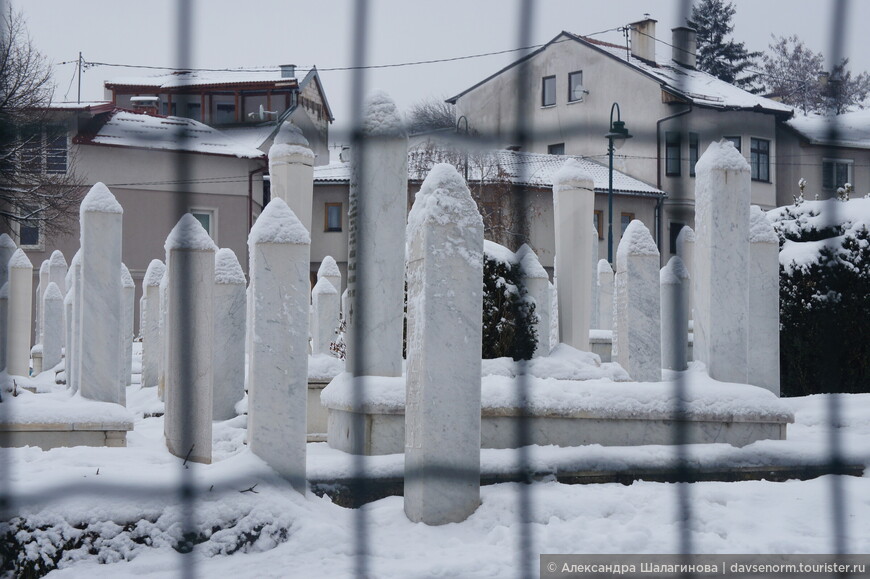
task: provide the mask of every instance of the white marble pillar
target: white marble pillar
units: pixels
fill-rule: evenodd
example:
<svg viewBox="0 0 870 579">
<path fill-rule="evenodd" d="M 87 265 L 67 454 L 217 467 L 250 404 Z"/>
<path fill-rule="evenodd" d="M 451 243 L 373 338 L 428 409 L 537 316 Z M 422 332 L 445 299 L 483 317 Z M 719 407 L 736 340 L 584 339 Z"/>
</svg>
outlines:
<svg viewBox="0 0 870 579">
<path fill-rule="evenodd" d="M 235 405 L 244 397 L 245 375 L 245 351 L 244 347 L 246 323 L 246 278 L 235 254 L 230 248 L 220 248 L 215 255 L 214 322 L 214 363 L 213 420 L 226 420 L 236 416 Z"/>
<path fill-rule="evenodd" d="M 0 341 L 0 372 L 4 371 L 6 367 L 7 337 L 8 311 L 9 285 L 5 280 L 0 286 L 0 338 L 3 338 Z"/>
<path fill-rule="evenodd" d="M 185 213 L 167 237 L 165 244 L 168 280 L 166 348 L 164 436 L 168 450 L 177 457 L 196 462 L 210 463 L 212 458 L 212 419 L 214 302 L 215 254 L 216 246 L 198 220 L 189 213 Z"/>
<path fill-rule="evenodd" d="M 557 279 L 560 341 L 585 352 L 590 349 L 589 341 L 591 298 L 590 265 L 592 261 L 590 233 L 594 211 L 594 180 L 575 159 L 569 159 L 555 175 L 553 189 L 555 229 L 555 275 Z"/>
<path fill-rule="evenodd" d="M 681 258 L 691 280 L 694 264 L 695 232 L 690 226 L 683 226 L 678 235 L 676 242 L 677 256 Z M 694 292 L 690 283 L 690 289 L 688 297 L 688 305 L 689 319 L 693 320 L 694 296 Z"/>
<path fill-rule="evenodd" d="M 609 262 L 605 259 L 600 259 L 597 265 L 597 269 L 598 299 L 597 308 L 599 312 L 599 329 L 608 330 L 613 330 L 614 272 Z"/>
<path fill-rule="evenodd" d="M 594 224 L 591 229 L 592 244 L 591 253 L 591 266 L 590 284 L 591 288 L 590 299 L 590 328 L 597 329 L 601 329 L 600 320 L 600 314 L 598 305 L 599 301 L 598 269 L 599 241 L 599 234 Z"/>
<path fill-rule="evenodd" d="M 673 256 L 660 272 L 661 349 L 661 364 L 662 368 L 681 371 L 687 369 L 688 351 L 688 297 L 691 289 L 689 275 L 682 261 L 678 256 Z"/>
<path fill-rule="evenodd" d="M 80 349 L 81 353 L 80 390 L 83 397 L 97 401 L 121 403 L 121 390 L 118 383 L 121 372 L 121 321 L 122 314 L 121 293 L 121 262 L 123 209 L 109 190 L 103 183 L 97 183 L 89 191 L 80 206 L 81 236 L 81 292 L 76 294 L 81 303 L 80 326 Z"/>
<path fill-rule="evenodd" d="M 38 277 L 39 281 L 36 292 L 36 309 L 37 327 L 34 329 L 35 333 L 35 344 L 42 344 L 42 340 L 44 329 L 44 322 L 42 308 L 43 302 L 43 298 L 49 282 L 49 276 L 50 264 L 49 260 L 44 260 L 41 264 Z"/>
<path fill-rule="evenodd" d="M 661 382 L 661 340 L 659 269 L 660 255 L 649 230 L 638 220 L 632 220 L 621 239 L 616 253 L 615 296 L 615 306 L 612 359 L 618 362 L 629 374 L 633 380 L 640 382 Z"/>
<path fill-rule="evenodd" d="M 135 284 L 127 267 L 122 263 L 120 272 L 121 278 L 121 300 L 122 304 L 121 327 L 121 365 L 119 379 L 122 399 L 126 400 L 126 387 L 132 385 L 132 353 L 135 307 Z"/>
<path fill-rule="evenodd" d="M 248 242 L 252 266 L 252 316 L 250 320 L 253 339 L 250 361 L 251 372 L 249 385 L 248 414 L 249 445 L 252 451 L 292 484 L 301 493 L 306 488 L 307 388 L 310 234 L 282 198 L 273 198 L 261 214 L 251 231 Z"/>
<path fill-rule="evenodd" d="M 341 284 L 341 272 L 335 260 L 332 256 L 325 256 L 318 269 L 317 276 L 318 280 L 325 278 L 332 284 L 339 293 L 342 291 Z"/>
<path fill-rule="evenodd" d="M 695 219 L 695 249 L 693 263 L 690 270 L 694 288 L 694 359 L 705 363 L 710 377 L 720 381 L 747 383 L 748 327 L 747 312 L 748 306 L 750 165 L 732 143 L 723 139 L 710 145 L 696 165 Z"/>
<path fill-rule="evenodd" d="M 408 324 L 406 405 L 405 414 L 405 465 L 404 510 L 410 521 L 436 525 L 463 521 L 475 511 L 480 501 L 480 455 L 483 244 L 483 221 L 465 183 L 452 165 L 440 164 L 434 166 L 423 183 L 408 218 Z"/>
<path fill-rule="evenodd" d="M 68 264 L 62 252 L 58 250 L 52 252 L 49 261 L 49 274 L 48 279 L 49 283 L 55 282 L 62 296 L 65 296 L 67 289 L 66 280 L 66 276 L 68 272 Z M 61 333 L 62 347 L 66 345 L 65 333 Z"/>
<path fill-rule="evenodd" d="M 779 300 L 779 242 L 778 237 L 772 225 L 758 206 L 752 206 L 750 214 L 750 232 L 748 306 L 748 383 L 768 389 L 776 395 L 780 395 Z"/>
<path fill-rule="evenodd" d="M 7 345 L 6 360 L 7 373 L 11 375 L 28 376 L 30 371 L 30 351 L 33 269 L 32 264 L 23 250 L 19 248 L 13 254 L 7 263 L 8 269 L 8 305 L 7 324 L 5 340 Z"/>
<path fill-rule="evenodd" d="M 534 325 L 537 338 L 537 346 L 534 353 L 535 357 L 548 355 L 550 351 L 550 323 L 551 297 L 549 277 L 532 249 L 525 243 L 517 252 L 525 286 L 528 293 L 535 301 L 535 314 L 538 320 Z"/>
<path fill-rule="evenodd" d="M 62 359 L 63 327 L 63 296 L 56 282 L 49 282 L 43 297 L 43 305 L 42 309 L 43 315 L 43 355 L 42 362 L 44 371 L 51 371 Z"/>
<path fill-rule="evenodd" d="M 81 321 L 82 307 L 81 290 L 82 286 L 81 279 L 81 250 L 77 250 L 70 263 L 69 275 L 70 279 L 71 304 L 70 309 L 72 313 L 70 324 L 67 358 L 67 381 L 72 392 L 78 392 L 81 384 Z"/>
<path fill-rule="evenodd" d="M 336 338 L 335 332 L 339 325 L 340 310 L 339 295 L 337 290 L 327 278 L 321 277 L 312 290 L 312 309 L 313 313 L 311 333 L 312 339 L 312 353 L 316 355 L 321 354 L 330 354 L 330 345 Z"/>
<path fill-rule="evenodd" d="M 75 297 L 75 291 L 70 284 L 70 288 L 64 297 L 63 303 L 64 315 L 64 334 L 65 352 L 64 356 L 65 376 L 66 383 L 68 388 L 72 388 L 72 363 L 74 346 L 73 333 L 73 308 Z"/>
<path fill-rule="evenodd" d="M 311 230 L 313 190 L 313 168 L 315 156 L 301 130 L 290 122 L 286 120 L 281 126 L 268 153 L 272 197 L 282 198 L 297 216 L 307 230 Z"/>
<path fill-rule="evenodd" d="M 0 236 L 0 286 L 1 286 L 8 281 L 8 262 L 17 248 L 16 244 L 8 234 L 2 233 Z"/>
<path fill-rule="evenodd" d="M 149 264 L 142 282 L 142 289 L 144 301 L 144 321 L 141 328 L 142 339 L 142 387 L 156 387 L 158 383 L 158 368 L 162 350 L 160 344 L 160 283 L 165 272 L 165 266 L 161 260 L 154 259 Z"/>
<path fill-rule="evenodd" d="M 362 127 L 363 139 L 358 151 L 353 152 L 350 190 L 348 288 L 350 309 L 346 312 L 348 327 L 347 368 L 352 374 L 394 377 L 402 375 L 402 360 L 404 305 L 404 256 L 408 177 L 407 161 L 408 141 L 402 120 L 394 102 L 384 92 L 377 92 L 367 100 Z"/>
</svg>

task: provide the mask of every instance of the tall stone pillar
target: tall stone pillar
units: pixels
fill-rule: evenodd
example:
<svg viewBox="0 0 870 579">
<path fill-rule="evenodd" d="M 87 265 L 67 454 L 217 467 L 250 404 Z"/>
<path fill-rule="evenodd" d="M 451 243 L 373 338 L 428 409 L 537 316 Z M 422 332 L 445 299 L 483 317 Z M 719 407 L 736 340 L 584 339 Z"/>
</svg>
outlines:
<svg viewBox="0 0 870 579">
<path fill-rule="evenodd" d="M 748 291 L 749 306 L 748 319 L 748 383 L 767 389 L 780 396 L 779 299 L 779 242 L 778 237 L 772 225 L 758 206 L 752 206 L 750 216 L 749 282 Z"/>
<path fill-rule="evenodd" d="M 144 322 L 141 329 L 143 347 L 142 352 L 142 387 L 156 387 L 158 383 L 158 367 L 162 350 L 160 346 L 160 295 L 159 286 L 165 272 L 165 266 L 161 260 L 154 259 L 149 264 L 142 282 L 144 305 Z"/>
<path fill-rule="evenodd" d="M 269 166 L 272 198 L 278 197 L 284 200 L 307 230 L 311 230 L 313 191 L 313 168 L 315 156 L 301 130 L 290 122 L 286 120 L 280 128 L 269 151 Z"/>
<path fill-rule="evenodd" d="M 310 234 L 282 198 L 273 198 L 261 214 L 251 231 L 248 241 L 251 258 L 251 333 L 250 372 L 248 408 L 248 439 L 251 450 L 291 483 L 301 493 L 306 488 L 307 392 Z"/>
<path fill-rule="evenodd" d="M 557 284 L 560 341 L 580 350 L 590 351 L 589 339 L 591 300 L 591 283 L 588 277 L 591 273 L 592 256 L 590 239 L 594 212 L 594 185 L 592 176 L 587 173 L 575 159 L 569 159 L 555 175 L 553 189 L 555 228 L 555 273 Z"/>
<path fill-rule="evenodd" d="M 39 282 L 37 286 L 36 297 L 37 302 L 36 307 L 37 327 L 34 329 L 35 333 L 35 344 L 42 344 L 42 340 L 44 328 L 42 307 L 43 297 L 49 282 L 49 274 L 50 264 L 49 260 L 44 260 L 41 264 L 39 271 Z"/>
<path fill-rule="evenodd" d="M 234 252 L 228 248 L 220 248 L 215 255 L 214 320 L 214 369 L 213 420 L 226 420 L 236 416 L 235 406 L 244 396 L 245 374 L 245 351 L 244 347 L 246 324 L 246 278 Z"/>
<path fill-rule="evenodd" d="M 750 165 L 732 143 L 723 139 L 710 145 L 696 165 L 695 222 L 695 252 L 691 271 L 694 288 L 694 359 L 704 362 L 711 378 L 727 382 L 746 383 L 748 362 L 748 304 Z"/>
<path fill-rule="evenodd" d="M 356 376 L 366 375 L 396 377 L 402 374 L 405 232 L 407 204 L 408 171 L 407 167 L 408 139 L 399 113 L 394 102 L 382 91 L 371 96 L 367 102 L 362 127 L 363 136 L 360 150 L 353 153 L 350 190 L 348 292 L 350 302 L 347 316 L 349 339 L 347 354 L 347 369 Z"/>
<path fill-rule="evenodd" d="M 483 221 L 464 181 L 451 164 L 435 165 L 424 182 L 408 217 L 408 352 L 405 422 L 405 469 L 404 510 L 410 520 L 435 525 L 464 521 L 480 503 L 480 453 L 483 247 Z"/>
<path fill-rule="evenodd" d="M 0 373 L 6 369 L 7 347 L 8 306 L 9 290 L 9 285 L 6 280 L 0 286 L 0 338 L 3 338 L 0 342 Z"/>
<path fill-rule="evenodd" d="M 598 293 L 599 329 L 608 330 L 613 330 L 613 310 L 614 288 L 614 272 L 609 262 L 605 258 L 598 261 L 597 271 Z"/>
<path fill-rule="evenodd" d="M 599 300 L 599 293 L 598 276 L 599 234 L 594 224 L 591 228 L 591 234 L 592 242 L 591 251 L 590 292 L 590 328 L 597 329 L 601 329 L 600 318 L 600 314 L 598 306 Z"/>
<path fill-rule="evenodd" d="M 8 302 L 7 325 L 5 338 L 6 346 L 6 365 L 7 373 L 11 375 L 28 376 L 29 372 L 32 299 L 33 267 L 25 252 L 19 248 L 12 255 L 7 264 L 8 268 Z"/>
<path fill-rule="evenodd" d="M 81 322 L 82 306 L 81 293 L 82 289 L 81 276 L 81 248 L 73 255 L 68 273 L 70 280 L 69 286 L 71 295 L 67 296 L 72 301 L 68 311 L 71 311 L 71 317 L 68 323 L 70 327 L 69 332 L 67 359 L 67 381 L 72 392 L 78 392 L 81 384 Z"/>
<path fill-rule="evenodd" d="M 82 396 L 89 399 L 106 402 L 123 403 L 119 383 L 121 356 L 121 262 L 123 209 L 109 190 L 103 183 L 96 183 L 89 192 L 80 205 L 81 239 L 81 292 L 76 294 L 81 304 L 79 345 L 81 354 L 80 389 Z"/>
<path fill-rule="evenodd" d="M 65 296 L 67 289 L 66 279 L 68 271 L 68 264 L 62 252 L 58 250 L 52 252 L 49 261 L 49 283 L 53 282 L 58 286 L 61 296 Z M 66 345 L 66 333 L 62 331 L 61 338 L 61 343 L 62 347 Z"/>
<path fill-rule="evenodd" d="M 335 260 L 332 256 L 325 256 L 318 270 L 317 275 L 318 280 L 324 278 L 328 280 L 339 293 L 341 293 L 341 272 Z"/>
<path fill-rule="evenodd" d="M 688 310 L 689 320 L 693 319 L 694 298 L 693 283 L 691 281 L 694 262 L 695 232 L 690 226 L 684 226 L 678 234 L 676 242 L 677 256 L 681 258 L 690 278 L 690 285 L 688 299 Z"/>
<path fill-rule="evenodd" d="M 313 322 L 311 330 L 312 342 L 312 353 L 316 355 L 321 354 L 330 354 L 330 345 L 336 338 L 335 332 L 339 325 L 340 310 L 339 293 L 327 277 L 321 277 L 312 290 L 312 300 Z"/>
<path fill-rule="evenodd" d="M 53 281 L 48 283 L 43 298 L 43 371 L 49 371 L 59 364 L 62 358 L 63 328 L 63 296 L 57 284 Z"/>
<path fill-rule="evenodd" d="M 17 248 L 16 244 L 8 234 L 2 233 L 0 236 L 0 286 L 1 286 L 8 281 L 8 262 Z"/>
<path fill-rule="evenodd" d="M 120 272 L 121 278 L 122 305 L 121 328 L 121 371 L 119 377 L 122 398 L 126 400 L 126 387 L 132 384 L 132 353 L 135 307 L 135 284 L 127 267 L 122 263 Z"/>
<path fill-rule="evenodd" d="M 213 356 L 215 252 L 216 246 L 198 220 L 189 213 L 185 213 L 167 237 L 165 244 L 168 279 L 166 349 L 164 434 L 168 450 L 177 457 L 196 462 L 210 463 L 212 458 L 212 424 Z"/>
<path fill-rule="evenodd" d="M 550 351 L 550 323 L 551 297 L 549 277 L 546 271 L 540 263 L 535 253 L 528 245 L 524 244 L 517 252 L 525 286 L 528 293 L 535 301 L 535 314 L 538 320 L 535 324 L 535 329 L 537 337 L 537 346 L 534 353 L 535 357 L 548 355 Z"/>
<path fill-rule="evenodd" d="M 633 220 L 626 229 L 619 244 L 616 255 L 615 294 L 615 317 L 612 358 L 622 366 L 636 382 L 661 382 L 661 337 L 659 271 L 660 254 L 651 234 L 641 221 Z"/>
<path fill-rule="evenodd" d="M 681 371 L 687 369 L 688 345 L 688 297 L 691 289 L 689 275 L 682 261 L 678 256 L 673 256 L 662 269 L 660 273 L 660 281 L 661 293 L 660 298 L 661 320 L 661 364 L 662 368 Z"/>
</svg>

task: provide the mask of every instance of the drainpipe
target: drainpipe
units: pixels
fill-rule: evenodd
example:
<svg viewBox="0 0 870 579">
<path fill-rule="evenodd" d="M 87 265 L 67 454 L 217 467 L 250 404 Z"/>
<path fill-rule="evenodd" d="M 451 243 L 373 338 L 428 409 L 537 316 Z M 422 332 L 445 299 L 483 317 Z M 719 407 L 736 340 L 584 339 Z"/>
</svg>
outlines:
<svg viewBox="0 0 870 579">
<path fill-rule="evenodd" d="M 253 198 L 253 176 L 258 173 L 265 173 L 268 168 L 267 164 L 249 171 L 248 180 L 248 232 L 250 233 L 253 223 L 253 207 L 254 203 Z"/>
<path fill-rule="evenodd" d="M 662 123 L 687 114 L 693 111 L 693 105 L 689 101 L 687 109 L 662 118 L 656 121 L 657 169 L 657 189 L 662 190 L 662 178 L 661 129 Z M 661 210 L 664 198 L 660 197 L 656 207 L 656 242 L 661 255 L 662 245 L 662 235 Z"/>
</svg>

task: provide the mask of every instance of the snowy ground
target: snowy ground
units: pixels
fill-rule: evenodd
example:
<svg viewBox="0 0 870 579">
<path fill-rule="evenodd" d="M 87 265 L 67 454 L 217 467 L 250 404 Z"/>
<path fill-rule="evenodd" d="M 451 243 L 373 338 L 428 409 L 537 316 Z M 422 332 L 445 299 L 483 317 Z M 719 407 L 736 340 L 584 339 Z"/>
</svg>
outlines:
<svg viewBox="0 0 870 579">
<path fill-rule="evenodd" d="M 136 415 L 135 430 L 128 434 L 128 448 L 63 448 L 45 452 L 35 448 L 0 450 L 0 487 L 12 493 L 14 512 L 23 524 L 16 537 L 32 560 L 51 556 L 59 545 L 68 544 L 52 577 L 177 577 L 181 569 L 192 568 L 200 577 L 355 577 L 362 559 L 371 577 L 504 577 L 521 576 L 521 540 L 528 539 L 535 571 L 539 553 L 666 553 L 679 551 L 682 516 L 677 505 L 683 492 L 692 506 L 687 524 L 693 550 L 700 553 L 825 553 L 834 551 L 833 496 L 843 499 L 847 550 L 857 553 L 870 553 L 870 478 L 825 476 L 811 481 L 671 484 L 640 482 L 632 484 L 565 485 L 546 479 L 531 485 L 505 484 L 482 487 L 482 506 L 464 523 L 433 527 L 407 521 L 400 496 L 377 501 L 357 510 L 344 509 L 310 493 L 300 496 L 245 449 L 243 417 L 215 424 L 215 463 L 185 467 L 164 449 L 162 418 L 143 418 L 160 407 L 153 388 L 142 390 L 135 384 L 128 389 L 128 406 Z M 733 462 L 765 464 L 777 456 L 811 462 L 827 456 L 832 435 L 836 434 L 849 461 L 870 465 L 870 395 L 841 395 L 838 429 L 828 427 L 831 395 L 784 400 L 796 416 L 786 441 L 764 441 L 739 450 L 721 444 L 690 448 L 689 457 L 696 463 Z M 530 447 L 529 459 L 534 465 L 567 464 L 614 467 L 623 464 L 666 464 L 676 454 L 673 447 L 605 448 L 594 446 L 572 449 Z M 354 461 L 323 443 L 309 444 L 308 477 L 349 473 Z M 178 484 L 188 482 L 196 487 L 193 522 L 199 544 L 185 556 L 173 548 L 182 539 L 185 519 Z M 391 473 L 401 468 L 401 456 L 369 457 L 364 464 L 372 472 Z M 496 468 L 517 461 L 516 451 L 484 450 L 481 463 Z M 522 497 L 528 498 L 529 520 L 522 521 Z"/>
</svg>

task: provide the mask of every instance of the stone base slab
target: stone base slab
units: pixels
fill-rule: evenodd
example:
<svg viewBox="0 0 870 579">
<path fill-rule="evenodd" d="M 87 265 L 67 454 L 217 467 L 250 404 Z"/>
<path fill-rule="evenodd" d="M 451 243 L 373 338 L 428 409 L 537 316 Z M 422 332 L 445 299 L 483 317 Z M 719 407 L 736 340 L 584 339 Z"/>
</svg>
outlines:
<svg viewBox="0 0 870 579">
<path fill-rule="evenodd" d="M 128 431 L 133 429 L 133 425 L 128 423 L 20 423 L 0 424 L 0 447 L 13 447 L 36 446 L 44 450 L 62 447 L 84 446 L 99 447 L 126 447 L 126 435 Z"/>
</svg>

